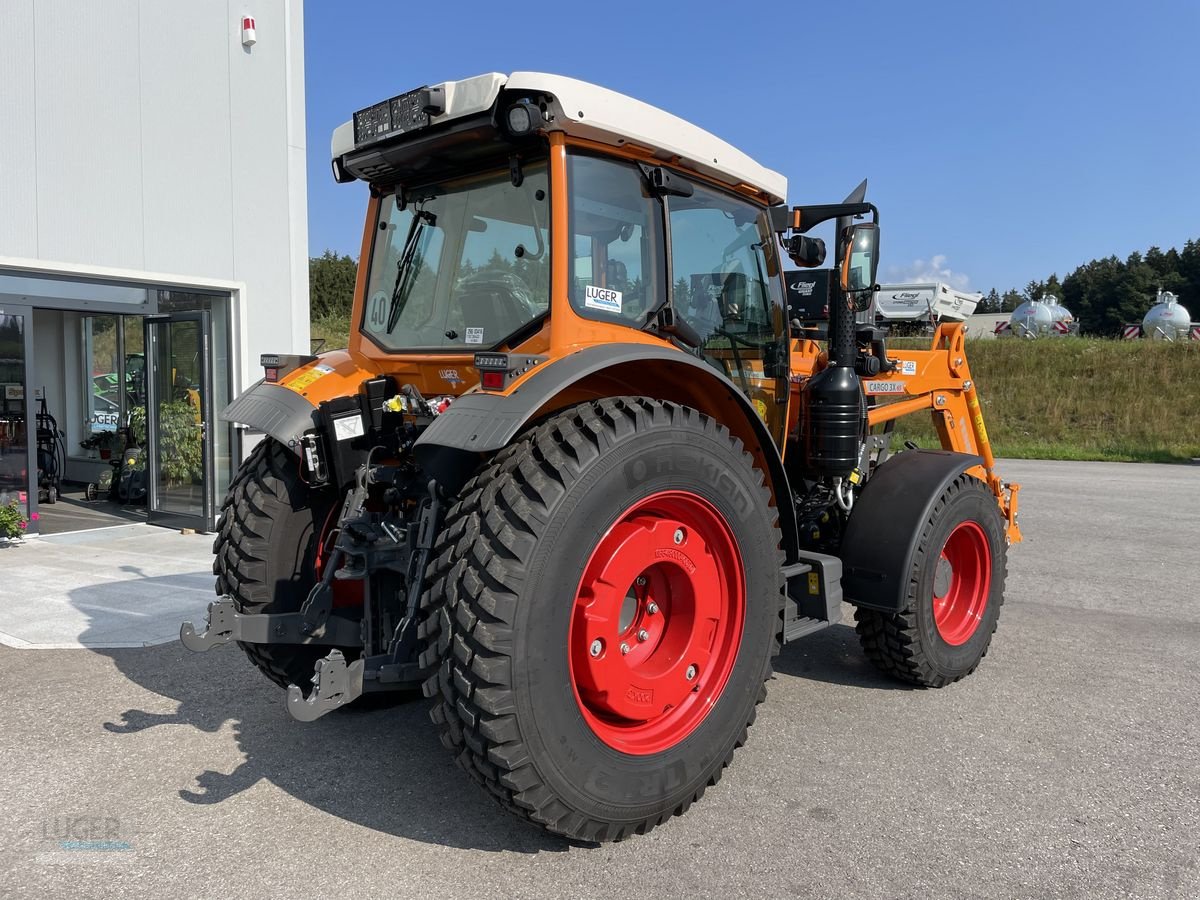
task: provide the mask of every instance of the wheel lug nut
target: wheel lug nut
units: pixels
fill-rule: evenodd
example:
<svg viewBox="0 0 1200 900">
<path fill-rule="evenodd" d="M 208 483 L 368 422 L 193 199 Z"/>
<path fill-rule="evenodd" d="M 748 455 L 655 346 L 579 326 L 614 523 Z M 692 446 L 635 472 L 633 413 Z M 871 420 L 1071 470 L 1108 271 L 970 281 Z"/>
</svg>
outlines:
<svg viewBox="0 0 1200 900">
<path fill-rule="evenodd" d="M 602 654 L 604 645 L 601 639 L 597 638 L 590 644 L 590 655 L 593 657 L 597 657 Z"/>
<path fill-rule="evenodd" d="M 622 642 L 620 645 L 620 651 L 622 655 L 628 654 L 630 651 L 630 646 L 626 643 Z"/>
<path fill-rule="evenodd" d="M 688 681 L 691 681 L 695 679 L 698 673 L 697 665 L 693 664 L 689 665 L 686 671 L 685 676 Z"/>
<path fill-rule="evenodd" d="M 674 533 L 674 543 L 677 545 L 683 543 L 685 537 L 685 533 L 683 529 L 679 527 Z"/>
<path fill-rule="evenodd" d="M 640 629 L 637 634 L 637 639 L 641 642 L 646 642 L 649 638 L 649 632 L 644 629 Z"/>
<path fill-rule="evenodd" d="M 647 613 L 652 615 L 659 613 L 659 607 L 655 602 L 651 601 L 646 608 Z"/>
</svg>

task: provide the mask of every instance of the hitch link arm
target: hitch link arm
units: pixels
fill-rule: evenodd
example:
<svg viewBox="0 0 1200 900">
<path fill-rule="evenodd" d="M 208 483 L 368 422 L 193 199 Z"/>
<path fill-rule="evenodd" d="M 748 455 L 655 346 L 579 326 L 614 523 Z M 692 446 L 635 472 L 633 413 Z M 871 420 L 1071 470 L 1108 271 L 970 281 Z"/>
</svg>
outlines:
<svg viewBox="0 0 1200 900">
<path fill-rule="evenodd" d="M 307 633 L 303 613 L 247 615 L 239 612 L 232 598 L 224 597 L 209 604 L 205 628 L 200 632 L 191 621 L 185 621 L 180 628 L 180 642 L 192 652 L 204 652 L 218 645 L 239 641 L 247 643 L 278 643 L 345 646 L 359 646 L 362 642 L 360 622 L 333 616 L 327 619 L 323 633 L 319 636 Z"/>
</svg>

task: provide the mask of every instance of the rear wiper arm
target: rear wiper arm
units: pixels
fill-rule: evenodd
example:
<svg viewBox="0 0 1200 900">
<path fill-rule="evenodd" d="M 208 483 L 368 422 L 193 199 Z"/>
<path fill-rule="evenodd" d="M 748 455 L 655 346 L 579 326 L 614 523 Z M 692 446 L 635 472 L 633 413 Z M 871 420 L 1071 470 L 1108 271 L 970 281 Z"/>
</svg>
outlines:
<svg viewBox="0 0 1200 900">
<path fill-rule="evenodd" d="M 391 335 L 400 317 L 408 298 L 412 267 L 411 263 L 416 251 L 421 233 L 425 224 L 436 225 L 436 218 L 434 214 L 418 208 L 414 213 L 406 236 L 403 250 L 397 265 L 397 274 L 390 300 L 389 312 L 386 327 L 386 333 Z"/>
</svg>

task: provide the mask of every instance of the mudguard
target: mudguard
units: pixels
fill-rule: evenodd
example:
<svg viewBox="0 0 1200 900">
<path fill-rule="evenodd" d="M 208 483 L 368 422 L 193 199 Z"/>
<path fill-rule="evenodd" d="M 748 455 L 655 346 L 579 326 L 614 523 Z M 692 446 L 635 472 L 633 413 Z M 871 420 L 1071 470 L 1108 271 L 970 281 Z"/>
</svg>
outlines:
<svg viewBox="0 0 1200 900">
<path fill-rule="evenodd" d="M 911 559 L 919 539 L 938 499 L 951 482 L 966 470 L 983 462 L 978 456 L 941 450 L 913 450 L 900 453 L 887 461 L 872 475 L 862 490 L 849 517 L 841 548 L 844 599 L 851 604 L 889 612 L 899 612 L 904 605 Z"/>
<path fill-rule="evenodd" d="M 273 383 L 259 381 L 240 395 L 219 414 L 220 420 L 242 424 L 270 435 L 293 452 L 299 454 L 300 438 L 306 432 L 316 427 L 319 421 L 317 408 L 297 392 Z"/>
<path fill-rule="evenodd" d="M 669 347 L 637 343 L 615 343 L 588 347 L 536 371 L 508 395 L 476 392 L 462 396 L 423 433 L 414 446 L 416 458 L 428 472 L 445 471 L 442 479 L 453 478 L 467 456 L 497 450 L 507 445 L 559 393 L 590 375 L 623 364 L 658 361 L 694 369 L 688 376 L 710 382 L 714 391 L 724 388 L 736 401 L 751 425 L 768 466 L 784 537 L 784 548 L 788 563 L 796 562 L 798 532 L 792 495 L 779 451 L 766 427 L 749 400 L 728 377 L 696 357 Z"/>
</svg>

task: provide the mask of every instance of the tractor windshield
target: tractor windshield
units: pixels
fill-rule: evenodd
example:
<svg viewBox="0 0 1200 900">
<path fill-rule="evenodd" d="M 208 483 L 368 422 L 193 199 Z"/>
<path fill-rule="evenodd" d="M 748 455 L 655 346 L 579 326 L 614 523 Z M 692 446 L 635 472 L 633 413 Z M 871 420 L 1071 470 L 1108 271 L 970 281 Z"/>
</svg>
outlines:
<svg viewBox="0 0 1200 900">
<path fill-rule="evenodd" d="M 525 164 L 520 185 L 515 187 L 508 168 L 467 179 L 407 189 L 403 205 L 392 195 L 382 199 L 370 260 L 362 330 L 371 340 L 387 351 L 444 349 L 448 351 L 484 349 L 495 346 L 549 310 L 549 227 L 550 209 L 546 163 Z"/>
</svg>

